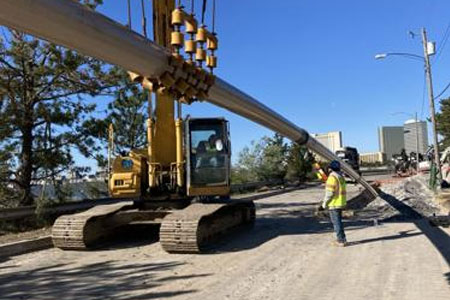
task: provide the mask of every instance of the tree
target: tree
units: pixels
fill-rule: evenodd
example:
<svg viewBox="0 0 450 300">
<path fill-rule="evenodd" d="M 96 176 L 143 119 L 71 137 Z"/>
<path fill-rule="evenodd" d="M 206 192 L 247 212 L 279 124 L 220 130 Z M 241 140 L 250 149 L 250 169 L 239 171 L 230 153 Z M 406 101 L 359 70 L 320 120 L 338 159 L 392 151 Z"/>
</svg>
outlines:
<svg viewBox="0 0 450 300">
<path fill-rule="evenodd" d="M 141 148 L 146 145 L 146 121 L 148 117 L 147 113 L 147 100 L 148 93 L 138 85 L 131 82 L 127 73 L 122 71 L 120 74 L 120 80 L 119 84 L 120 88 L 115 91 L 114 96 L 114 100 L 108 104 L 106 118 L 96 119 L 93 118 L 84 123 L 88 133 L 91 137 L 99 139 L 103 148 L 107 145 L 108 137 L 108 129 L 111 123 L 114 129 L 114 137 L 115 147 L 118 153 L 127 153 L 132 149 Z M 100 167 L 104 167 L 106 163 L 106 157 L 100 152 L 95 156 Z"/>
<path fill-rule="evenodd" d="M 44 41 L 39 40 L 16 31 L 4 29 L 4 38 L 0 39 L 0 150 L 12 153 L 6 171 L 0 179 L 3 185 L 13 185 L 20 193 L 20 205 L 29 205 L 33 203 L 31 188 L 32 182 L 54 177 L 70 168 L 74 163 L 72 152 L 75 147 L 85 156 L 92 156 L 96 150 L 93 138 L 87 135 L 83 124 L 91 113 L 95 110 L 95 104 L 89 104 L 83 99 L 86 95 L 92 97 L 111 92 L 111 88 L 116 87 L 118 78 L 116 70 L 99 61 Z M 82 2 L 92 8 L 101 3 L 101 0 L 83 0 Z"/>
<path fill-rule="evenodd" d="M 268 137 L 263 137 L 261 144 L 261 150 L 260 154 L 257 158 L 256 163 L 257 167 L 256 171 L 257 175 L 260 180 L 268 180 L 277 179 L 283 181 L 286 175 L 287 171 L 287 155 L 288 147 L 284 140 L 282 136 L 277 133 L 276 132 L 272 138 Z"/>
<path fill-rule="evenodd" d="M 248 146 L 245 147 L 239 152 L 238 157 L 237 164 L 232 166 L 231 179 L 232 183 L 236 184 L 243 183 L 254 182 L 258 180 L 257 171 L 256 173 L 257 165 L 257 159 L 260 154 L 261 150 L 261 144 L 254 141 L 252 141 L 250 147 Z"/>
<path fill-rule="evenodd" d="M 0 149 L 0 207 L 9 207 L 14 205 L 15 199 L 15 194 L 8 181 L 2 179 L 6 178 L 10 178 L 11 174 L 11 171 L 13 167 L 13 156 L 7 147 L 4 149 Z"/>
<path fill-rule="evenodd" d="M 245 146 L 239 154 L 238 162 L 237 166 L 232 169 L 232 178 L 234 183 L 239 183 L 257 181 L 269 181 L 275 179 L 283 181 L 287 172 L 287 159 L 288 147 L 281 135 L 276 134 L 272 137 L 263 137 L 257 142 L 252 141 L 250 148 Z"/>
<path fill-rule="evenodd" d="M 287 162 L 288 160 L 287 174 L 287 178 L 291 180 L 298 180 L 301 182 L 305 181 L 307 176 L 312 170 L 312 165 L 314 162 L 314 158 L 311 152 L 304 146 L 300 145 L 296 143 L 291 143 L 288 150 L 288 155 Z"/>
<path fill-rule="evenodd" d="M 450 98 L 446 98 L 448 99 L 444 99 L 440 100 L 440 112 L 436 114 L 437 132 L 443 137 L 442 141 L 441 141 L 443 145 L 443 149 L 450 146 Z"/>
</svg>

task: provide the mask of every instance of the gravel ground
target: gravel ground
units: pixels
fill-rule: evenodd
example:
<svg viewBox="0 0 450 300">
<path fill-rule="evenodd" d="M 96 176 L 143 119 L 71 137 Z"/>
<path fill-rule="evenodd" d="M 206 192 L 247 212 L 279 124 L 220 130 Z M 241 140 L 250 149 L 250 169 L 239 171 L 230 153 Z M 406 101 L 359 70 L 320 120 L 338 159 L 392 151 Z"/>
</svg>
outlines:
<svg viewBox="0 0 450 300">
<path fill-rule="evenodd" d="M 25 232 L 15 233 L 9 233 L 2 235 L 0 235 L 0 245 L 3 244 L 14 242 L 31 239 L 50 235 L 51 233 L 51 228 L 42 228 L 38 229 Z"/>
<path fill-rule="evenodd" d="M 150 238 L 144 241 L 119 241 L 107 247 L 90 252 L 64 251 L 53 249 L 8 258 L 0 263 L 0 299 L 53 299 L 63 296 L 65 300 L 76 299 L 224 299 L 344 299 L 348 300 L 367 299 L 450 299 L 450 230 L 430 227 L 425 220 L 406 218 L 392 222 L 379 222 L 377 226 L 358 216 L 345 222 L 349 247 L 339 249 L 330 245 L 334 237 L 329 220 L 315 218 L 314 211 L 323 196 L 323 186 L 299 190 L 257 200 L 257 219 L 254 227 L 243 229 L 225 238 L 214 246 L 208 253 L 199 255 L 173 255 L 165 253 L 158 244 Z M 404 210 L 398 203 L 406 204 L 393 196 L 390 203 Z M 349 184 L 349 192 L 353 195 L 358 193 L 358 187 Z"/>
<path fill-rule="evenodd" d="M 389 184 L 383 184 L 380 188 L 381 192 L 380 196 L 366 206 L 363 211 L 359 212 L 359 218 L 376 219 L 380 221 L 390 221 L 408 219 L 419 219 L 423 216 L 431 216 L 434 214 L 439 214 L 441 210 L 439 206 L 434 200 L 434 194 L 426 187 L 427 175 L 420 175 L 401 180 L 397 182 Z"/>
</svg>

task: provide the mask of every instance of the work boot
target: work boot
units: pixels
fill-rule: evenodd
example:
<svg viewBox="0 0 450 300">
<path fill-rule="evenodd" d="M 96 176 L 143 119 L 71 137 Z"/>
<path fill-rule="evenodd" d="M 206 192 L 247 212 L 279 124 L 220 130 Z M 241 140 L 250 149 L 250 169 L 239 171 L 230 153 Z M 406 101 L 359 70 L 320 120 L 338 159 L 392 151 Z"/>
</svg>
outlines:
<svg viewBox="0 0 450 300">
<path fill-rule="evenodd" d="M 333 244 L 338 247 L 345 247 L 349 244 L 345 241 L 341 242 L 339 241 L 334 241 L 334 242 Z"/>
</svg>

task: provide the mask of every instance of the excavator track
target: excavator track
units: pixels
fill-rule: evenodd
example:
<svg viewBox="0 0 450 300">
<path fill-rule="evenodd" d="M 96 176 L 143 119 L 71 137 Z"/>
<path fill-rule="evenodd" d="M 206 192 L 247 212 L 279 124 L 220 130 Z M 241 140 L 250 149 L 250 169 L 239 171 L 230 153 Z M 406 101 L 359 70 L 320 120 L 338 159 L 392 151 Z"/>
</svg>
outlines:
<svg viewBox="0 0 450 300">
<path fill-rule="evenodd" d="M 118 212 L 133 205 L 133 202 L 128 201 L 110 205 L 102 205 L 96 206 L 84 212 L 70 215 L 63 215 L 56 220 L 52 228 L 52 239 L 55 247 L 68 250 L 84 250 L 90 247 L 100 239 L 109 236 L 113 230 L 122 224 L 111 217 Z"/>
<path fill-rule="evenodd" d="M 174 212 L 163 219 L 160 229 L 160 241 L 161 245 L 166 252 L 173 253 L 200 253 L 211 242 L 224 233 L 233 228 L 241 225 L 252 224 L 255 218 L 255 207 L 253 201 L 233 201 L 225 203 L 195 203 L 182 210 Z"/>
</svg>

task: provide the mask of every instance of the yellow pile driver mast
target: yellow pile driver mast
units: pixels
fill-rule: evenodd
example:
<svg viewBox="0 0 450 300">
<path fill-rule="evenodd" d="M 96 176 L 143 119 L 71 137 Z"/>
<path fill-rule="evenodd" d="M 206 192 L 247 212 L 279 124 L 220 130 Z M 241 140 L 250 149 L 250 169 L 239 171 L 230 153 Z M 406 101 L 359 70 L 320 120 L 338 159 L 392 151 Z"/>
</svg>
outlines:
<svg viewBox="0 0 450 300">
<path fill-rule="evenodd" d="M 153 23 L 155 42 L 164 47 L 171 50 L 172 56 L 169 63 L 172 67 L 172 72 L 166 72 L 159 78 L 145 78 L 137 74 L 129 72 L 133 81 L 142 83 L 143 87 L 149 91 L 149 118 L 147 122 L 147 137 L 148 143 L 146 157 L 142 160 L 142 151 L 132 151 L 130 155 L 134 165 L 142 165 L 146 163 L 148 167 L 148 188 L 153 195 L 168 187 L 172 191 L 178 191 L 185 190 L 185 193 L 193 195 L 193 189 L 187 190 L 185 176 L 186 164 L 184 142 L 185 138 L 182 115 L 182 103 L 188 104 L 198 99 L 206 98 L 208 89 L 214 82 L 213 70 L 217 65 L 217 59 L 215 55 L 218 45 L 216 34 L 208 31 L 203 23 L 205 6 L 203 7 L 202 24 L 199 26 L 192 9 L 190 14 L 184 11 L 182 6 L 175 7 L 175 1 L 163 0 L 153 0 Z M 109 187 L 112 197 L 135 197 L 141 195 L 145 188 L 142 184 L 144 180 L 140 175 L 121 171 L 123 164 L 119 161 L 115 161 Z M 154 116 L 152 111 L 151 98 L 151 93 L 155 93 L 156 102 Z M 229 193 L 229 189 L 216 189 L 216 194 L 223 195 Z M 202 68 L 204 61 L 209 69 L 209 73 Z M 175 120 L 174 109 L 175 101 L 177 105 L 177 116 Z M 183 57 L 183 51 L 187 57 L 186 61 Z M 209 193 L 215 193 L 210 187 Z"/>
<path fill-rule="evenodd" d="M 155 42 L 171 51 L 168 63 L 170 69 L 157 78 L 149 78 L 130 72 L 131 80 L 140 83 L 149 93 L 149 117 L 147 121 L 147 149 L 131 149 L 129 154 L 116 156 L 111 164 L 114 134 L 111 126 L 109 132 L 109 154 L 108 163 L 111 167 L 108 186 L 112 197 L 126 200 L 112 206 L 108 205 L 98 206 L 79 214 L 62 216 L 56 220 L 52 230 L 52 236 L 55 246 L 64 249 L 85 249 L 96 245 L 99 239 L 112 234 L 116 228 L 138 221 L 160 224 L 160 243 L 167 252 L 200 252 L 205 245 L 232 227 L 253 222 L 255 214 L 254 204 L 250 201 L 233 201 L 229 200 L 230 188 L 230 161 L 231 149 L 228 130 L 228 122 L 222 118 L 182 118 L 182 103 L 189 104 L 197 100 L 206 99 L 210 88 L 216 79 L 212 73 L 217 64 L 215 53 L 218 47 L 218 41 L 215 34 L 208 31 L 204 23 L 205 0 L 203 5 L 202 24 L 198 25 L 193 13 L 186 13 L 181 5 L 176 6 L 174 0 L 153 0 L 153 17 Z M 196 197 L 209 203 L 190 203 Z M 154 92 L 156 101 L 154 113 L 152 109 L 152 96 Z M 177 117 L 173 114 L 177 102 Z M 203 68 L 206 63 L 208 71 Z"/>
<path fill-rule="evenodd" d="M 182 136 L 181 105 L 178 101 L 178 117 L 175 121 L 174 114 L 174 106 L 175 100 L 172 94 L 168 90 L 163 87 L 156 87 L 154 90 L 153 85 L 149 86 L 151 92 L 156 92 L 155 115 L 157 123 L 150 113 L 147 123 L 148 152 L 149 162 L 149 186 L 151 189 L 156 187 L 158 174 L 169 167 L 172 172 L 174 164 L 177 167 L 183 163 L 182 146 Z M 175 8 L 175 0 L 153 0 L 153 25 L 154 39 L 156 43 L 170 49 L 172 28 L 171 27 L 171 13 Z M 178 177 L 182 177 L 180 172 Z"/>
</svg>

